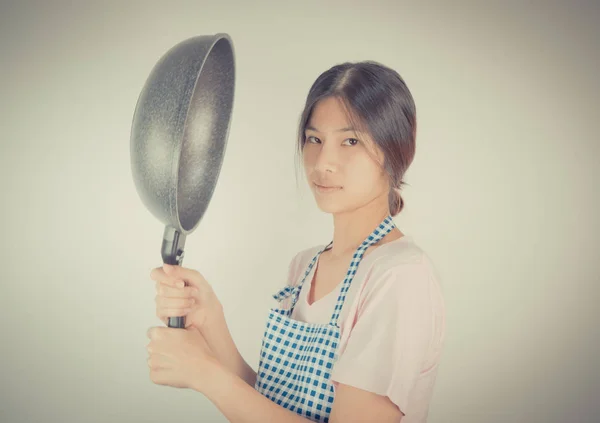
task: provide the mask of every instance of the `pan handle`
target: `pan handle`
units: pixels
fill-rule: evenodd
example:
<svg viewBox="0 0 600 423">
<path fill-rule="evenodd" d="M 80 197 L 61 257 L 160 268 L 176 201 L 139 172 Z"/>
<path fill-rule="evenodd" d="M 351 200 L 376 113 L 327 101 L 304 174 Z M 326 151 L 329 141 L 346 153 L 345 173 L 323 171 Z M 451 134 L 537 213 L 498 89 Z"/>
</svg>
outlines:
<svg viewBox="0 0 600 423">
<path fill-rule="evenodd" d="M 161 252 L 162 259 L 165 264 L 168 264 L 181 266 L 184 254 L 184 244 L 187 236 L 171 226 L 166 226 L 163 237 Z M 173 328 L 185 328 L 185 316 L 181 316 L 177 317 L 168 317 L 168 327 Z"/>
</svg>

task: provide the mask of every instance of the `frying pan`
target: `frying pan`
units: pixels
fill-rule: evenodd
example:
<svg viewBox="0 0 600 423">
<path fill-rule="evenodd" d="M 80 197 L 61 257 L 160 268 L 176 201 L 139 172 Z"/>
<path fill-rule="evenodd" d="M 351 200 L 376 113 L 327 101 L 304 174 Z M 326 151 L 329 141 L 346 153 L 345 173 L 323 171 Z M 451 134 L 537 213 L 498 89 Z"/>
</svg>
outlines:
<svg viewBox="0 0 600 423">
<path fill-rule="evenodd" d="M 211 200 L 222 165 L 228 138 L 234 98 L 235 72 L 235 61 L 232 40 L 228 34 L 218 33 L 213 35 L 198 36 L 182 41 L 167 51 L 154 66 L 139 96 L 134 112 L 130 141 L 131 168 L 135 187 L 143 203 L 150 212 L 165 225 L 161 249 L 162 261 L 167 264 L 182 265 L 186 237 L 196 229 Z M 184 316 L 175 316 L 168 319 L 168 327 L 185 328 Z"/>
</svg>

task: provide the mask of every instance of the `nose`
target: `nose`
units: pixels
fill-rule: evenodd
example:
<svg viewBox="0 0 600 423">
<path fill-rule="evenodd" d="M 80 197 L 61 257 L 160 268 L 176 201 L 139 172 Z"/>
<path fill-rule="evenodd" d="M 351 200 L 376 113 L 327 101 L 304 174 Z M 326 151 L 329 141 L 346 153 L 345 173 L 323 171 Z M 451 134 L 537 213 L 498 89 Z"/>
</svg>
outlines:
<svg viewBox="0 0 600 423">
<path fill-rule="evenodd" d="M 338 162 L 338 156 L 337 152 L 333 143 L 324 143 L 319 150 L 316 157 L 315 166 L 315 170 L 319 172 L 334 172 L 337 170 Z"/>
</svg>

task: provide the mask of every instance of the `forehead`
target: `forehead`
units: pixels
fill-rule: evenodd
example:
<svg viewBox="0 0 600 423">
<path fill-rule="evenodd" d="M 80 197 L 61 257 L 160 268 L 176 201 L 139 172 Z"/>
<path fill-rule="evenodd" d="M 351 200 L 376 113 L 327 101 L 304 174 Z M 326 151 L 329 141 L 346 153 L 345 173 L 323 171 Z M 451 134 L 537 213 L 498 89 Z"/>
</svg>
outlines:
<svg viewBox="0 0 600 423">
<path fill-rule="evenodd" d="M 314 128 L 320 132 L 340 132 L 353 126 L 353 123 L 348 115 L 349 113 L 342 102 L 342 101 L 334 97 L 329 97 L 319 101 L 314 107 L 307 123 L 307 128 L 310 127 Z"/>
</svg>

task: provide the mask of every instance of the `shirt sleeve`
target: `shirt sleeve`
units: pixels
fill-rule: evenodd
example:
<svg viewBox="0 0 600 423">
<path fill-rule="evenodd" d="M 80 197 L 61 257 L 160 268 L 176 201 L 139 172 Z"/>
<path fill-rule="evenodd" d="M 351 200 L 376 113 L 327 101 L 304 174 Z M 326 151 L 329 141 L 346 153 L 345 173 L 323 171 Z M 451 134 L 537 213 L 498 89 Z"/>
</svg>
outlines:
<svg viewBox="0 0 600 423">
<path fill-rule="evenodd" d="M 335 363 L 331 378 L 332 382 L 345 384 L 388 397 L 406 416 L 410 395 L 418 377 L 424 366 L 433 331 L 433 306 L 430 291 L 430 272 L 427 266 L 422 262 L 397 265 L 387 270 L 379 278 L 366 282 L 370 287 L 359 304 L 355 323 L 350 332 L 346 346 Z"/>
</svg>

